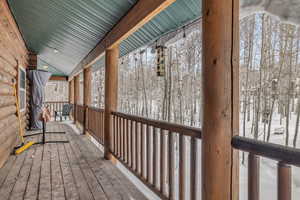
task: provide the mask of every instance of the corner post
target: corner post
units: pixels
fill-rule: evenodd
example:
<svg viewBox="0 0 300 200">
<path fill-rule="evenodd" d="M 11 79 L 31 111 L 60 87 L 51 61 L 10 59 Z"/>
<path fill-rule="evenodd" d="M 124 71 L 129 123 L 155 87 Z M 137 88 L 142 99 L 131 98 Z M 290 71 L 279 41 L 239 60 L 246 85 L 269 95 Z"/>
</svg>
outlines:
<svg viewBox="0 0 300 200">
<path fill-rule="evenodd" d="M 105 71 L 105 110 L 104 137 L 104 145 L 105 149 L 104 154 L 105 159 L 111 159 L 111 148 L 112 129 L 112 120 L 111 113 L 117 109 L 118 91 L 118 69 L 119 49 L 119 45 L 115 45 L 115 46 L 111 48 L 106 50 L 106 55 L 105 53 L 106 58 Z"/>
<path fill-rule="evenodd" d="M 73 105 L 72 111 L 73 115 L 73 117 L 75 116 L 74 107 L 74 79 L 73 79 L 69 81 L 69 88 L 68 86 L 69 92 L 69 100 L 68 98 L 69 104 Z M 72 117 L 71 113 L 69 117 L 71 120 L 71 115 Z"/>
<path fill-rule="evenodd" d="M 204 107 L 202 147 L 202 199 L 207 200 L 238 200 L 239 196 L 239 159 L 238 154 L 231 146 L 231 140 L 234 135 L 238 135 L 239 129 L 239 0 L 203 0 L 203 83 L 203 103 Z"/>
<path fill-rule="evenodd" d="M 79 89 L 80 85 L 80 82 L 79 75 L 76 75 L 74 78 L 74 122 L 76 125 L 77 117 L 77 112 L 76 108 L 79 101 L 80 95 L 80 89 L 79 91 L 80 87 Z"/>
<path fill-rule="evenodd" d="M 85 68 L 83 72 L 84 76 L 84 85 L 83 92 L 84 92 L 83 96 L 84 116 L 83 130 L 83 134 L 87 133 L 86 132 L 88 119 L 87 112 L 88 106 L 92 105 L 91 104 L 91 80 L 92 72 L 90 67 L 86 68 Z"/>
</svg>

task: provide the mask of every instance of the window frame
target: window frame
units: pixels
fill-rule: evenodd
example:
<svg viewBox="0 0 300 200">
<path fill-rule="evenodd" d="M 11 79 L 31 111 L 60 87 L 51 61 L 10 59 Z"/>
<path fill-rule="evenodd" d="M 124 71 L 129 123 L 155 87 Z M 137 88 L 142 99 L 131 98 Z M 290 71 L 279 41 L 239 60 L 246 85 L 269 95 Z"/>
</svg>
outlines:
<svg viewBox="0 0 300 200">
<path fill-rule="evenodd" d="M 20 66 L 19 65 L 18 78 L 18 96 L 19 106 L 20 112 L 22 112 L 26 111 L 26 97 L 27 93 L 26 88 L 26 69 L 24 67 Z M 21 71 L 23 72 L 25 76 L 24 75 L 25 80 L 23 81 L 25 81 L 24 88 L 21 87 Z M 24 108 L 21 108 L 21 91 L 24 92 Z"/>
</svg>

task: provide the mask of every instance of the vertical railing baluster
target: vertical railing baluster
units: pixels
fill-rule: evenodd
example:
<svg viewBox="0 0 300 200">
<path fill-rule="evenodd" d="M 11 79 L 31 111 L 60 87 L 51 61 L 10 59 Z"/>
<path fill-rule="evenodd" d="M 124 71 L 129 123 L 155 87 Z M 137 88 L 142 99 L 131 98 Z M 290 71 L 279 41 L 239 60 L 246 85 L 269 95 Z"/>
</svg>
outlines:
<svg viewBox="0 0 300 200">
<path fill-rule="evenodd" d="M 255 200 L 259 200 L 260 186 L 259 177 L 260 159 L 258 156 L 251 153 L 249 153 L 248 162 L 248 199 Z"/>
<path fill-rule="evenodd" d="M 278 196 L 278 200 L 290 200 L 292 199 L 291 194 L 292 196 L 292 187 L 291 182 L 292 184 L 291 175 L 291 166 L 281 162 L 279 162 L 278 165 L 278 181 L 277 186 Z"/>
<path fill-rule="evenodd" d="M 192 200 L 196 200 L 196 191 L 197 184 L 196 179 L 197 181 L 196 163 L 197 149 L 196 142 L 196 138 L 192 137 L 191 136 L 190 145 L 190 199 Z"/>
<path fill-rule="evenodd" d="M 103 133 L 101 129 L 101 128 L 103 125 L 103 123 L 101 122 L 99 123 L 97 123 L 97 134 L 99 138 L 99 142 L 100 140 L 101 144 L 104 144 L 104 138 Z M 102 118 L 101 113 L 97 113 L 96 116 L 97 122 L 98 120 L 102 121 Z"/>
<path fill-rule="evenodd" d="M 127 118 L 126 123 L 126 131 L 127 141 L 126 140 L 127 147 L 127 151 L 126 149 L 127 153 L 127 164 L 129 164 L 129 153 L 130 149 L 129 151 L 130 144 L 129 142 L 130 140 L 129 136 L 130 136 L 129 132 L 129 128 L 128 124 L 129 126 L 128 120 Z"/>
<path fill-rule="evenodd" d="M 138 140 L 139 142 L 138 137 L 138 123 L 136 120 L 135 125 L 135 156 L 136 162 L 135 160 L 136 164 L 136 172 L 139 173 L 139 165 L 140 167 L 139 162 L 139 155 L 138 142 L 139 144 Z"/>
<path fill-rule="evenodd" d="M 100 129 L 102 133 L 102 137 L 103 143 L 104 145 L 105 132 L 104 134 L 105 123 L 104 112 L 102 111 L 101 110 L 100 115 L 102 118 L 101 117 L 102 123 L 102 127 L 101 125 Z"/>
<path fill-rule="evenodd" d="M 115 151 L 115 117 L 112 113 L 112 139 L 111 137 L 112 143 L 112 152 L 114 155 Z"/>
<path fill-rule="evenodd" d="M 150 144 L 151 140 L 150 133 L 150 126 L 148 125 L 146 125 L 146 145 L 147 153 L 146 151 L 147 155 L 146 157 L 147 163 L 147 169 L 146 178 L 147 182 L 150 182 L 150 178 L 151 170 L 150 172 L 151 168 L 150 165 L 151 157 Z"/>
<path fill-rule="evenodd" d="M 121 118 L 122 117 L 118 116 L 118 156 L 119 160 L 121 157 L 121 152 L 122 154 L 121 147 Z"/>
<path fill-rule="evenodd" d="M 140 123 L 140 136 L 141 140 L 140 138 L 141 157 L 141 176 L 144 177 L 145 177 L 145 147 L 144 143 L 145 145 L 144 129 L 144 124 L 142 123 Z"/>
<path fill-rule="evenodd" d="M 123 132 L 123 138 L 122 136 L 123 140 L 122 139 L 123 143 L 123 147 L 122 145 L 123 149 L 123 160 L 125 163 L 126 159 L 126 141 L 125 143 L 126 139 L 126 135 L 125 122 L 125 118 L 123 118 L 122 123 L 123 127 L 122 130 L 123 128 L 122 134 Z"/>
<path fill-rule="evenodd" d="M 179 137 L 179 199 L 182 200 L 186 199 L 186 163 L 185 165 L 186 157 L 185 139 L 184 135 L 180 134 Z"/>
<path fill-rule="evenodd" d="M 174 198 L 174 173 L 175 169 L 174 164 L 175 166 L 174 151 L 174 139 L 173 133 L 169 131 L 168 134 L 168 163 L 169 187 L 168 196 L 170 200 L 173 200 Z"/>
<path fill-rule="evenodd" d="M 96 134 L 98 138 L 98 139 L 102 145 L 103 143 L 104 145 L 104 140 L 101 129 L 101 126 L 103 126 L 101 117 L 101 113 L 96 113 L 95 115 L 96 121 L 97 119 L 96 126 L 96 132 L 97 130 Z M 100 120 L 100 123 L 98 123 L 98 120 Z"/>
<path fill-rule="evenodd" d="M 99 125 L 99 123 L 97 123 L 99 119 L 99 113 L 93 112 L 93 118 L 94 116 L 93 121 L 94 121 L 93 125 L 94 129 L 94 134 L 97 139 L 97 141 L 99 141 L 102 145 L 103 143 L 100 130 L 98 129 Z"/>
<path fill-rule="evenodd" d="M 117 124 L 116 117 L 114 114 L 113 118 L 114 116 L 114 123 L 113 121 L 114 125 L 114 131 L 113 129 L 114 137 L 114 154 L 117 155 Z"/>
<path fill-rule="evenodd" d="M 130 162 L 130 166 L 133 170 L 134 168 L 134 140 L 133 136 L 134 138 L 133 134 L 134 136 L 133 131 L 133 122 L 134 121 L 130 120 L 130 146 L 131 144 L 130 149 L 131 147 L 130 154 L 131 159 Z"/>
<path fill-rule="evenodd" d="M 99 132 L 99 142 L 100 140 L 101 144 L 104 144 L 103 134 L 102 129 L 103 123 L 102 118 L 102 114 L 101 112 L 97 112 L 96 114 L 95 112 L 95 118 L 99 119 L 100 121 L 99 125 L 100 123 L 99 130 L 97 127 L 97 132 Z M 114 123 L 114 115 L 110 116 L 112 117 L 112 123 Z M 113 146 L 114 146 L 114 145 L 112 142 Z M 114 129 L 113 130 L 114 132 Z"/>
<path fill-rule="evenodd" d="M 153 127 L 153 164 L 152 162 L 153 166 L 152 164 L 153 173 L 152 171 L 153 177 L 153 183 L 154 187 L 156 187 L 157 179 L 157 144 L 156 129 L 157 128 Z"/>
<path fill-rule="evenodd" d="M 117 138 L 116 136 L 117 142 L 117 156 L 119 159 L 120 155 L 120 141 L 119 134 L 120 136 L 119 130 L 120 132 L 119 127 L 119 117 L 118 115 L 116 119 L 117 121 Z"/>
<path fill-rule="evenodd" d="M 122 119 L 124 118 L 120 117 L 119 120 L 120 120 L 119 123 L 119 135 L 120 149 L 120 157 L 119 157 L 122 161 L 123 159 L 123 149 L 122 134 L 123 136 L 122 131 Z"/>
<path fill-rule="evenodd" d="M 104 144 L 104 114 L 103 116 L 104 113 L 100 111 L 98 115 L 100 118 L 101 124 L 99 128 L 99 132 L 101 133 L 100 137 L 101 137 L 102 144 Z"/>
<path fill-rule="evenodd" d="M 127 139 L 126 124 L 126 118 L 123 118 L 123 128 L 124 140 L 123 138 L 124 144 L 123 148 L 124 154 L 124 162 L 127 163 Z"/>
<path fill-rule="evenodd" d="M 102 118 L 102 114 L 99 110 L 99 112 L 95 112 L 94 117 L 99 120 L 99 127 L 96 128 L 98 129 L 96 129 L 99 134 L 99 140 L 102 145 L 104 141 L 103 136 L 102 128 L 103 124 Z M 111 131 L 113 131 L 112 140 L 112 147 L 115 147 L 114 146 L 114 138 L 113 140 L 114 134 L 114 115 L 111 115 L 112 121 L 112 126 L 113 130 Z M 113 148 L 112 148 L 113 151 L 114 148 Z"/>
<path fill-rule="evenodd" d="M 121 133 L 121 160 L 124 161 L 124 125 L 123 127 L 124 122 L 124 118 L 122 116 L 121 118 L 121 122 L 120 126 L 122 127 L 120 127 Z"/>
<path fill-rule="evenodd" d="M 166 166 L 165 163 L 165 139 L 164 130 L 162 129 L 160 129 L 160 166 L 161 164 L 160 169 L 160 191 L 163 195 L 164 193 L 164 187 Z"/>
</svg>

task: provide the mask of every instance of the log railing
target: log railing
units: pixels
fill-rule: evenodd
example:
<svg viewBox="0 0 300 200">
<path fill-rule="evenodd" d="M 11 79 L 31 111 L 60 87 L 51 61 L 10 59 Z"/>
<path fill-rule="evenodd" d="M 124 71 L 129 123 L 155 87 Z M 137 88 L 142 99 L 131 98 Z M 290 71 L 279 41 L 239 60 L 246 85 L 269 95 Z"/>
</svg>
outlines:
<svg viewBox="0 0 300 200">
<path fill-rule="evenodd" d="M 82 125 L 84 125 L 85 121 L 85 107 L 82 105 L 77 104 L 76 106 L 75 104 L 75 109 L 76 121 L 80 123 Z"/>
<path fill-rule="evenodd" d="M 104 110 L 102 109 L 97 108 L 93 107 L 88 107 L 87 110 L 86 117 L 87 115 L 86 129 L 100 144 L 104 145 Z"/>
<path fill-rule="evenodd" d="M 201 130 L 199 129 L 161 121 L 153 120 L 121 113 L 113 112 L 112 117 L 113 134 L 111 144 L 111 152 L 121 163 L 162 199 L 190 199 L 192 200 L 199 199 L 199 190 L 195 189 L 199 187 L 199 180 L 200 168 L 199 163 L 200 155 L 199 146 L 201 135 Z"/>
<path fill-rule="evenodd" d="M 260 195 L 260 175 L 260 157 L 263 157 L 274 160 L 278 162 L 277 171 L 277 192 L 278 200 L 291 200 L 292 191 L 291 170 L 291 165 L 300 167 L 300 149 L 297 149 L 280 145 L 267 143 L 265 142 L 255 140 L 237 136 L 232 139 L 232 146 L 237 149 L 249 153 L 248 168 L 248 199 L 254 200 L 258 200 Z"/>
<path fill-rule="evenodd" d="M 200 149 L 201 131 L 200 129 L 137 116 L 116 112 L 111 113 L 112 121 L 112 135 L 110 147 L 111 153 L 130 171 L 146 185 L 150 189 L 162 199 L 179 199 L 194 200 L 200 198 L 200 191 L 196 188 L 200 188 L 200 176 L 201 162 Z M 232 147 L 236 149 L 249 153 L 248 168 L 248 199 L 255 200 L 259 200 L 260 192 L 260 157 L 271 159 L 278 162 L 277 172 L 278 188 L 278 200 L 291 200 L 292 192 L 291 169 L 291 165 L 300 167 L 300 149 L 297 149 L 275 144 L 268 143 L 238 136 L 232 138 Z M 100 144 L 104 144 L 104 109 L 92 107 L 85 107 L 82 105 L 75 105 L 76 121 L 82 124 L 86 121 L 86 129 Z M 47 102 L 49 106 L 54 102 Z M 63 105 L 65 102 L 57 102 Z"/>
<path fill-rule="evenodd" d="M 50 112 L 52 117 L 54 116 L 54 112 L 57 111 L 61 112 L 63 108 L 63 105 L 70 103 L 66 101 L 57 101 L 53 102 L 51 101 L 47 101 L 49 102 L 44 102 L 44 105 L 46 108 L 47 106 Z"/>
</svg>

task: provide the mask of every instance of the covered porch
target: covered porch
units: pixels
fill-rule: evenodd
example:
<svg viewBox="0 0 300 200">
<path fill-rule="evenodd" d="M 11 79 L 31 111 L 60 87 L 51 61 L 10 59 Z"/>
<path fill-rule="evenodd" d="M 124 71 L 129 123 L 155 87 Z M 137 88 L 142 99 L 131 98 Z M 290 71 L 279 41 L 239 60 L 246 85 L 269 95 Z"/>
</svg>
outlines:
<svg viewBox="0 0 300 200">
<path fill-rule="evenodd" d="M 240 112 L 240 82 L 239 63 L 240 59 L 239 38 L 240 3 L 246 8 L 258 6 L 247 1 L 231 0 L 146 0 L 110 1 L 78 0 L 62 1 L 58 0 L 44 1 L 28 0 L 24 1 L 0 0 L 0 80 L 1 84 L 0 99 L 0 129 L 3 133 L 0 137 L 3 144 L 0 148 L 0 189 L 0 199 L 76 199 L 87 200 L 91 199 L 130 200 L 156 199 L 171 200 L 242 200 L 240 191 L 241 187 L 247 188 L 245 193 L 249 200 L 259 200 L 261 195 L 260 165 L 261 157 L 275 161 L 277 176 L 275 193 L 278 200 L 292 200 L 292 166 L 300 167 L 300 150 L 280 145 L 263 142 L 239 136 Z M 180 29 L 186 38 L 186 27 L 196 21 L 201 22 L 201 54 L 194 53 L 195 65 L 201 66 L 201 105 L 203 116 L 197 128 L 118 111 L 118 96 L 120 92 L 119 75 L 123 56 L 144 45 L 152 48 L 156 57 L 154 70 L 158 77 L 165 77 L 164 42 L 161 38 Z M 27 127 L 33 104 L 30 98 L 32 86 L 27 79 L 26 73 L 31 70 L 52 73 L 52 80 L 65 82 L 68 86 L 68 101 L 43 102 L 53 113 L 62 110 L 64 104 L 72 105 L 72 110 L 66 122 L 48 122 L 48 131 L 65 131 L 67 134 L 46 134 L 48 141 L 68 139 L 69 143 L 61 144 L 57 143 L 33 146 L 18 156 L 9 154 L 19 142 L 19 133 Z M 92 104 L 92 68 L 99 62 L 103 64 L 104 73 L 102 91 L 104 99 L 102 105 L 96 108 Z M 248 167 L 246 184 L 240 184 L 240 152 L 245 152 L 248 157 Z M 298 14 L 278 13 L 266 6 L 264 0 L 263 9 L 297 23 Z M 29 139 L 39 141 L 40 135 Z M 18 89 L 18 94 L 13 93 L 14 89 Z M 150 79 L 145 85 L 155 81 Z"/>
</svg>

